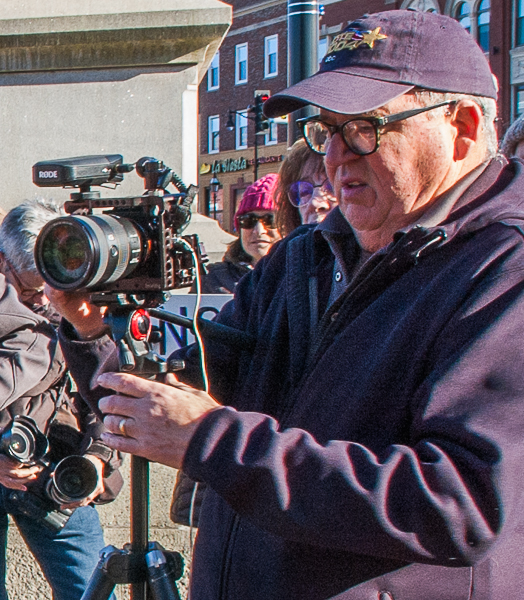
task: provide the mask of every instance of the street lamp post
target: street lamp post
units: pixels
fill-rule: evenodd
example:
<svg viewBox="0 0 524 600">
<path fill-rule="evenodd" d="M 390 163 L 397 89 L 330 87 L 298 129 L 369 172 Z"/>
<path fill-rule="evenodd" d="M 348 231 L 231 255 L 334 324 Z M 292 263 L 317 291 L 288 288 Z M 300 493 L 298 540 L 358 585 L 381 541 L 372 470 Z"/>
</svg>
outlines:
<svg viewBox="0 0 524 600">
<path fill-rule="evenodd" d="M 213 176 L 210 181 L 209 183 L 210 191 L 212 196 L 213 206 L 213 217 L 216 221 L 216 211 L 217 195 L 220 188 L 220 183 L 217 177 Z"/>
</svg>

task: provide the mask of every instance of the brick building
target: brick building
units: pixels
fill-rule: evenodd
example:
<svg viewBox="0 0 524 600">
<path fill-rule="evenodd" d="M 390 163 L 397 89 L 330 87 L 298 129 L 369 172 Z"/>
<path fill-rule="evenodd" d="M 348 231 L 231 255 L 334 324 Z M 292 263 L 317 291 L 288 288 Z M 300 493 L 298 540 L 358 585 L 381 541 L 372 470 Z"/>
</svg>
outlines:
<svg viewBox="0 0 524 600">
<path fill-rule="evenodd" d="M 257 138 L 258 178 L 270 172 L 277 172 L 288 147 L 287 125 L 273 122 L 266 134 L 255 136 L 252 113 L 246 111 L 253 103 L 256 90 L 278 92 L 287 86 L 287 0 L 230 0 L 233 7 L 233 24 L 200 87 L 200 153 L 199 158 L 200 212 L 217 219 L 225 230 L 233 232 L 233 215 L 244 190 L 254 179 L 254 142 Z M 484 50 L 499 83 L 499 133 L 503 134 L 508 125 L 524 111 L 524 0 L 324 0 L 319 30 L 319 59 L 323 56 L 332 38 L 351 21 L 364 13 L 403 8 L 436 12 L 454 17 L 468 29 Z M 211 192 L 210 181 L 214 178 L 220 186 L 217 192 Z"/>
</svg>

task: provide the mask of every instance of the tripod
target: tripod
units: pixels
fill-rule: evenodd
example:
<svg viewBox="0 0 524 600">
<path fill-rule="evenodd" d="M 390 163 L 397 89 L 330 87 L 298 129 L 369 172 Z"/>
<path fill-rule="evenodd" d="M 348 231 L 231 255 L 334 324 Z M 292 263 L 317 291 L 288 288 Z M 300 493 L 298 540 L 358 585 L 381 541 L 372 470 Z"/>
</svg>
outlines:
<svg viewBox="0 0 524 600">
<path fill-rule="evenodd" d="M 148 541 L 148 520 L 149 507 L 148 496 L 149 460 L 138 456 L 131 456 L 131 543 L 118 550 L 115 546 L 106 546 L 100 553 L 100 559 L 81 600 L 108 600 L 117 584 L 131 584 L 131 600 L 181 600 L 176 584 L 183 572 L 183 559 L 179 553 L 166 551 L 159 543 Z M 167 363 L 150 350 L 149 341 L 151 326 L 147 311 L 138 308 L 125 294 L 102 294 L 91 298 L 91 301 L 109 307 L 105 319 L 111 329 L 112 336 L 117 346 L 121 371 L 131 372 L 141 376 L 150 377 L 167 372 Z"/>
</svg>

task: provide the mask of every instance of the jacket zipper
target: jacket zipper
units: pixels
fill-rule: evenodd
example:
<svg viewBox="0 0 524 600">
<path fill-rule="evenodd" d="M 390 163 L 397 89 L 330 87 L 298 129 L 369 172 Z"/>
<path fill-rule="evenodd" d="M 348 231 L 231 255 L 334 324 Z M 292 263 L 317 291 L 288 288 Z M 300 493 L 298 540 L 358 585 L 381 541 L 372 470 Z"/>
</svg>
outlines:
<svg viewBox="0 0 524 600">
<path fill-rule="evenodd" d="M 422 257 L 442 244 L 447 237 L 443 228 L 430 231 L 418 225 L 406 232 L 400 232 L 395 235 L 393 244 L 389 251 L 373 263 L 363 265 L 350 285 L 325 313 L 316 329 L 315 340 L 309 353 L 303 375 L 288 401 L 284 403 L 280 420 L 281 426 L 285 424 L 295 404 L 296 399 L 302 391 L 313 366 L 323 355 L 331 344 L 342 323 L 346 325 L 355 319 L 386 289 L 417 264 Z"/>
</svg>

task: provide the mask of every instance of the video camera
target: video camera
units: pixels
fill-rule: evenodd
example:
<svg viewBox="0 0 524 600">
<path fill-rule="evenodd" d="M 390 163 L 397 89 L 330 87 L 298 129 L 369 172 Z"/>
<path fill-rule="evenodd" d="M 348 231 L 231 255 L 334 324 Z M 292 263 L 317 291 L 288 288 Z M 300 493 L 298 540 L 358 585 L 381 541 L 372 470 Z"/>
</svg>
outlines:
<svg viewBox="0 0 524 600">
<path fill-rule="evenodd" d="M 60 530 L 67 522 L 73 511 L 69 509 L 60 509 L 61 505 L 84 500 L 96 489 L 98 482 L 98 473 L 92 462 L 83 456 L 71 455 L 62 457 L 60 453 L 49 441 L 46 435 L 39 430 L 33 419 L 25 416 L 15 416 L 10 427 L 4 431 L 0 437 L 0 452 L 26 466 L 39 465 L 45 467 L 26 493 L 13 489 L 8 496 L 23 513 L 32 518 L 40 521 L 53 530 Z"/>
<path fill-rule="evenodd" d="M 122 293 L 156 298 L 165 291 L 191 286 L 196 276 L 196 269 L 208 259 L 196 235 L 180 235 L 191 219 L 191 203 L 197 190 L 195 186 L 186 187 L 177 175 L 160 161 L 151 157 L 143 157 L 134 164 L 124 164 L 122 155 L 94 155 L 39 162 L 33 166 L 33 182 L 40 187 L 69 187 L 78 189 L 64 205 L 69 216 L 57 218 L 43 228 L 37 240 L 35 251 L 36 265 L 43 279 L 54 288 L 67 291 L 86 289 L 93 292 Z M 134 170 L 145 180 L 145 191 L 142 196 L 123 198 L 101 198 L 99 192 L 90 190 L 90 186 L 118 185 L 123 179 L 124 174 Z M 165 188 L 173 183 L 179 193 L 168 194 Z M 104 212 L 95 215 L 98 209 Z"/>
</svg>

